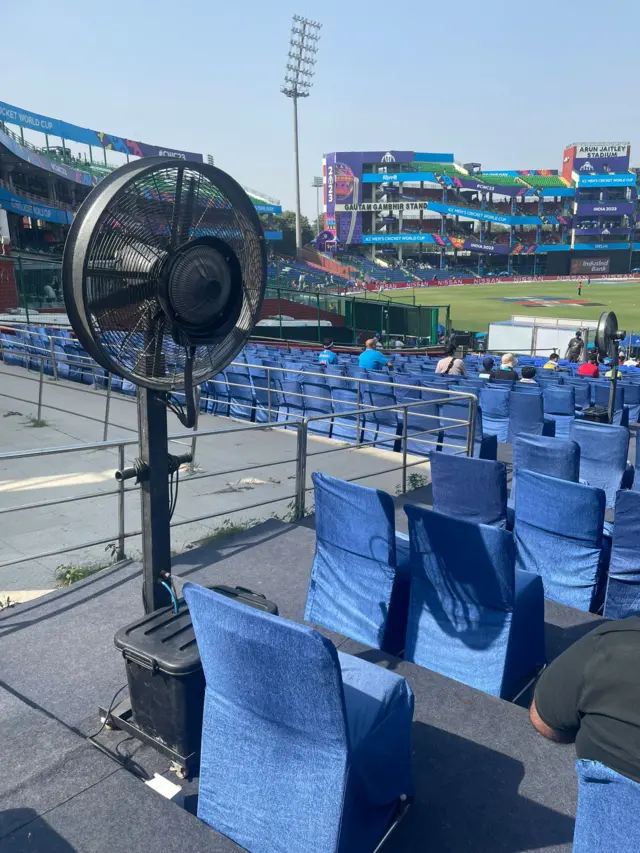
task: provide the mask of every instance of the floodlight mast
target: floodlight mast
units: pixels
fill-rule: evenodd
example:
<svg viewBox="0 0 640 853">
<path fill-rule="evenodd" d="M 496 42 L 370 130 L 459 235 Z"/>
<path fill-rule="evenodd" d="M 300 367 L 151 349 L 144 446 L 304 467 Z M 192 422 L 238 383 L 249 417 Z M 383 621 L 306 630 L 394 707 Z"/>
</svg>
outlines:
<svg viewBox="0 0 640 853">
<path fill-rule="evenodd" d="M 312 181 L 311 186 L 316 189 L 316 207 L 317 211 L 316 222 L 316 238 L 321 231 L 320 220 L 319 189 L 323 188 L 323 178 L 319 176 L 315 176 Z"/>
<path fill-rule="evenodd" d="M 296 204 L 296 250 L 299 255 L 302 245 L 300 193 L 298 120 L 297 102 L 299 98 L 306 98 L 310 94 L 316 61 L 314 57 L 318 50 L 317 43 L 320 38 L 319 31 L 323 24 L 295 14 L 293 17 L 286 70 L 281 92 L 293 101 L 294 139 L 294 161 Z"/>
</svg>

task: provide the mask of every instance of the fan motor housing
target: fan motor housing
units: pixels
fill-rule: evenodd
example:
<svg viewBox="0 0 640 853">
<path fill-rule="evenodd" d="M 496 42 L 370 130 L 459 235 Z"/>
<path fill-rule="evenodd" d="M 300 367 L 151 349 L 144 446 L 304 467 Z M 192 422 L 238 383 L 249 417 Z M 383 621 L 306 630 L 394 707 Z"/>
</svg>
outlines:
<svg viewBox="0 0 640 853">
<path fill-rule="evenodd" d="M 235 327 L 242 308 L 242 270 L 237 256 L 229 244 L 215 237 L 203 237 L 191 241 L 182 247 L 177 252 L 165 265 L 159 279 L 158 297 L 163 309 L 172 322 L 176 343 L 187 346 L 215 344 Z"/>
</svg>

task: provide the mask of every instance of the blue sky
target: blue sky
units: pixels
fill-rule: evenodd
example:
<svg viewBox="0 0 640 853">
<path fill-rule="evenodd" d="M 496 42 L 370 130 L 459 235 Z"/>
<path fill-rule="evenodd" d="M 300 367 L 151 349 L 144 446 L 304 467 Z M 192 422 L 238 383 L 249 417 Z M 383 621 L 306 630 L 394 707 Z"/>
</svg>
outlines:
<svg viewBox="0 0 640 853">
<path fill-rule="evenodd" d="M 122 2 L 18 0 L 3 7 L 0 61 L 0 99 L 59 119 L 143 141 L 214 154 L 216 163 L 243 183 L 278 197 L 290 208 L 294 200 L 291 102 L 278 92 L 283 78 L 292 13 L 307 15 L 324 23 L 312 96 L 300 104 L 301 177 L 304 213 L 315 216 L 315 191 L 308 186 L 321 169 L 321 155 L 327 151 L 390 149 L 453 152 L 459 162 L 480 161 L 484 168 L 560 168 L 564 144 L 576 141 L 631 141 L 632 163 L 640 165 L 637 47 L 640 4 L 635 0 L 613 2 L 541 0 L 531 4 L 498 0 L 397 4 L 382 0 L 325 0 L 324 4 L 290 0 L 220 2 L 215 0 L 130 0 Z"/>
</svg>

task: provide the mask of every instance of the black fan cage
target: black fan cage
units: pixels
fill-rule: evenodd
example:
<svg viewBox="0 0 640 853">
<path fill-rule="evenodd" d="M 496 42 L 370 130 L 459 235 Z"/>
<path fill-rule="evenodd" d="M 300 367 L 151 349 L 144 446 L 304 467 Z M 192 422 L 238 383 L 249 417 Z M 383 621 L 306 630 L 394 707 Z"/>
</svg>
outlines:
<svg viewBox="0 0 640 853">
<path fill-rule="evenodd" d="M 235 253 L 241 273 L 242 302 L 236 324 L 213 342 L 194 347 L 192 385 L 199 384 L 222 371 L 242 348 L 258 319 L 266 280 L 266 256 L 262 229 L 253 205 L 243 189 L 225 173 L 205 164 L 155 158 L 140 160 L 119 169 L 95 189 L 82 206 L 65 246 L 64 273 L 64 293 L 70 320 L 81 342 L 103 367 L 145 387 L 170 392 L 184 388 L 187 350 L 179 330 L 163 307 L 161 282 L 177 253 L 195 242 L 221 241 Z"/>
</svg>

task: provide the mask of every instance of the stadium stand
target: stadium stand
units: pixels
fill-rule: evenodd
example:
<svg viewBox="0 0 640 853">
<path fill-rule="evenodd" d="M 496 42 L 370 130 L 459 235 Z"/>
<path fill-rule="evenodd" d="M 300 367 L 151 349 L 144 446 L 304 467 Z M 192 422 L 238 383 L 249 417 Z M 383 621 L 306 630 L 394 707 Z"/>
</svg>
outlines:
<svg viewBox="0 0 640 853">
<path fill-rule="evenodd" d="M 419 172 L 432 172 L 436 174 L 441 174 L 445 175 L 463 177 L 467 175 L 467 172 L 461 167 L 456 164 L 438 163 L 420 162 L 412 164 L 412 170 Z"/>
<path fill-rule="evenodd" d="M 562 188 L 566 187 L 570 185 L 564 178 L 558 175 L 537 175 L 521 175 L 520 180 L 532 187 L 540 187 L 551 188 L 555 187 Z"/>
<path fill-rule="evenodd" d="M 497 174 L 482 174 L 474 175 L 474 179 L 484 182 L 491 185 L 504 186 L 527 186 L 526 182 L 519 177 L 501 173 Z"/>
</svg>

